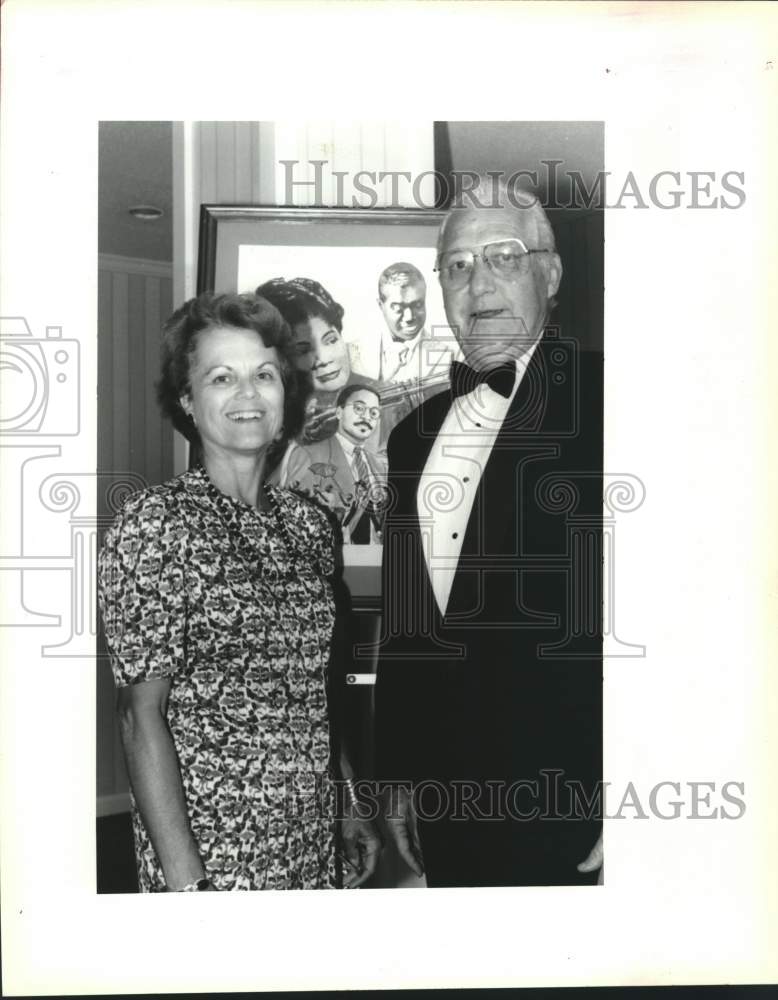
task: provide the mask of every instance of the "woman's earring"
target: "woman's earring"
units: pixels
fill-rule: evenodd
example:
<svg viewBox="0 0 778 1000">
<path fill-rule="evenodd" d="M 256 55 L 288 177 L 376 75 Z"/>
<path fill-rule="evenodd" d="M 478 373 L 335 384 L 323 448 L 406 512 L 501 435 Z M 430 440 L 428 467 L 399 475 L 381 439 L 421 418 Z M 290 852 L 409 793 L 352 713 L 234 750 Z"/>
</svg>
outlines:
<svg viewBox="0 0 778 1000">
<path fill-rule="evenodd" d="M 195 427 L 197 426 L 193 411 L 191 399 L 188 393 L 179 397 L 179 404 L 185 415 L 189 419 Z"/>
</svg>

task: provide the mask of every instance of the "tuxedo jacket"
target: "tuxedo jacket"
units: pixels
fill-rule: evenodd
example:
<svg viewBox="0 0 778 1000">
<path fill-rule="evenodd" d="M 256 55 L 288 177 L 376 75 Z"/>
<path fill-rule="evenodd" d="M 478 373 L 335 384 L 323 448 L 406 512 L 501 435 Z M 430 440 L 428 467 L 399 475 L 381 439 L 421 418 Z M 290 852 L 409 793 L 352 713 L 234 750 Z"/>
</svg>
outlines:
<svg viewBox="0 0 778 1000">
<path fill-rule="evenodd" d="M 583 783 L 588 793 L 601 778 L 602 728 L 601 671 L 602 425 L 602 355 L 585 353 L 550 330 L 541 338 L 495 442 L 474 501 L 445 615 L 438 610 L 422 549 L 417 494 L 428 454 L 453 401 L 449 391 L 433 397 L 395 427 L 388 444 L 390 507 L 384 529 L 383 616 L 375 694 L 376 778 L 389 781 L 536 780 L 543 771 L 562 771 L 566 781 Z"/>
</svg>

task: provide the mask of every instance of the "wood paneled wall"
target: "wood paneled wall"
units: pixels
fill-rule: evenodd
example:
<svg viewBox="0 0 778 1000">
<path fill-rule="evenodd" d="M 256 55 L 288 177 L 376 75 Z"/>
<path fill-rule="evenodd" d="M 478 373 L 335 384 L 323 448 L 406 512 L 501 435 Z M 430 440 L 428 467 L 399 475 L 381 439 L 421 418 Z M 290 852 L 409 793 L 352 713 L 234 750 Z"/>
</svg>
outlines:
<svg viewBox="0 0 778 1000">
<path fill-rule="evenodd" d="M 101 255 L 98 260 L 98 470 L 101 474 L 133 473 L 152 486 L 173 476 L 173 433 L 171 425 L 162 419 L 155 402 L 154 384 L 158 376 L 160 329 L 172 310 L 172 264 Z M 99 814 L 127 808 L 127 780 L 115 720 L 116 693 L 101 634 L 98 638 L 97 685 L 97 789 Z M 110 514 L 105 497 L 98 489 L 98 517 Z"/>
<path fill-rule="evenodd" d="M 130 471 L 144 476 L 151 484 L 162 482 L 172 474 L 172 428 L 161 418 L 155 402 L 154 385 L 158 377 L 160 330 L 172 310 L 172 265 L 115 257 L 100 256 L 98 268 L 98 376 L 100 388 L 98 403 L 99 434 L 98 449 L 98 465 L 101 471 L 121 472 Z"/>
<path fill-rule="evenodd" d="M 394 122 L 376 121 L 343 124 L 333 121 L 276 123 L 274 133 L 275 161 L 275 203 L 279 205 L 349 207 L 434 207 L 435 185 L 431 173 L 434 168 L 434 135 L 432 122 L 407 122 L 401 126 Z M 376 202 L 354 185 L 354 178 L 363 170 L 373 176 L 362 179 L 376 195 Z M 424 176 L 417 191 L 421 206 L 415 201 L 412 180 Z M 380 174 L 407 173 L 410 179 L 386 177 L 381 181 Z M 297 161 L 294 167 L 285 166 L 283 161 Z M 318 177 L 321 181 L 320 191 L 315 183 Z"/>
<path fill-rule="evenodd" d="M 274 188 L 274 168 L 272 138 L 272 123 L 248 122 L 194 122 L 192 133 L 193 153 L 196 169 L 196 213 L 199 219 L 199 204 L 272 204 Z"/>
</svg>

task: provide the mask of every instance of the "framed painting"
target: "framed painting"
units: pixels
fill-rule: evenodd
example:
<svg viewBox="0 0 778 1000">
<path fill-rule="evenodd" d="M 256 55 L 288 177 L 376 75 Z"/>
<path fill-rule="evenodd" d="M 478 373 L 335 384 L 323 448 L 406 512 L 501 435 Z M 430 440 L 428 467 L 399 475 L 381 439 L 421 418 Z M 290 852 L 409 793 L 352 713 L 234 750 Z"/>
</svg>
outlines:
<svg viewBox="0 0 778 1000">
<path fill-rule="evenodd" d="M 380 574 L 383 514 L 387 502 L 385 445 L 392 427 L 425 399 L 446 388 L 451 360 L 459 351 L 446 320 L 434 267 L 436 238 L 443 212 L 420 209 L 353 209 L 349 210 L 202 205 L 198 267 L 198 292 L 260 291 L 286 315 L 295 336 L 300 367 L 310 373 L 312 389 L 302 435 L 289 449 L 276 474 L 281 485 L 299 489 L 330 507 L 343 530 L 344 573 L 356 609 L 377 610 L 380 598 Z"/>
</svg>

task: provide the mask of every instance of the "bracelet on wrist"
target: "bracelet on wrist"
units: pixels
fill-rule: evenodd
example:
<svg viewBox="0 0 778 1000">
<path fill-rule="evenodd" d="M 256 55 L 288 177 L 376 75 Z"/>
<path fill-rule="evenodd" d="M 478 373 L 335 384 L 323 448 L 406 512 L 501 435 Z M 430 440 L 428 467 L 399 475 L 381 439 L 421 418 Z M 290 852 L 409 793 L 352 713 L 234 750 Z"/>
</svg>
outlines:
<svg viewBox="0 0 778 1000">
<path fill-rule="evenodd" d="M 213 889 L 212 884 L 207 877 L 203 877 L 187 884 L 178 889 L 166 889 L 166 891 L 181 892 L 186 892 L 207 891 Z"/>
</svg>

